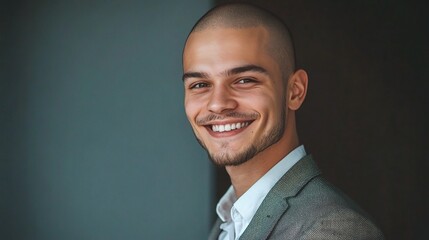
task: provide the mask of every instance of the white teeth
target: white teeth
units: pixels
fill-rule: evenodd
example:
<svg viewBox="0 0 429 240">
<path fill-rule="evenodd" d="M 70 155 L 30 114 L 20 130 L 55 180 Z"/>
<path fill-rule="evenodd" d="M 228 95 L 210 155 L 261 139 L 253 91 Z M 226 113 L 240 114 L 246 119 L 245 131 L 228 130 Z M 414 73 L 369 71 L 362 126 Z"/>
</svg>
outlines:
<svg viewBox="0 0 429 240">
<path fill-rule="evenodd" d="M 236 123 L 221 125 L 212 125 L 212 131 L 217 132 L 225 132 L 233 130 L 242 128 L 249 125 L 249 122 L 242 122 L 240 123 Z"/>
<path fill-rule="evenodd" d="M 225 125 L 219 125 L 219 132 L 224 132 L 225 130 Z"/>
</svg>

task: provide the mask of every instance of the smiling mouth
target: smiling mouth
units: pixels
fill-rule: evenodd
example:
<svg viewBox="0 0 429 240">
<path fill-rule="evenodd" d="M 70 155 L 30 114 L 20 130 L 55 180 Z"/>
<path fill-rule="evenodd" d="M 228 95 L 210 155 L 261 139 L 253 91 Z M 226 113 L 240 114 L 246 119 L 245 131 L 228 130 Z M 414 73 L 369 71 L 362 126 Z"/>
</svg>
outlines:
<svg viewBox="0 0 429 240">
<path fill-rule="evenodd" d="M 248 126 L 252 121 L 249 121 L 245 122 L 241 122 L 225 124 L 220 124 L 208 125 L 207 127 L 213 131 L 214 132 L 228 132 L 244 128 Z"/>
</svg>

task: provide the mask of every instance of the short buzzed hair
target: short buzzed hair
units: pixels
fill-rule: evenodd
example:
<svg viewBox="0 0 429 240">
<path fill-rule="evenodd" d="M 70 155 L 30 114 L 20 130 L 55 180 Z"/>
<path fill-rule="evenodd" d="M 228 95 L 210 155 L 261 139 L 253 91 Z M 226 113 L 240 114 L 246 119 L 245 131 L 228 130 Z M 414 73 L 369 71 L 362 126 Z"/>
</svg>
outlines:
<svg viewBox="0 0 429 240">
<path fill-rule="evenodd" d="M 230 3 L 217 6 L 209 11 L 199 19 L 192 29 L 190 34 L 208 29 L 219 28 L 240 28 L 263 27 L 269 32 L 269 42 L 267 48 L 268 53 L 277 61 L 285 79 L 292 73 L 295 71 L 295 56 L 292 38 L 287 26 L 281 19 L 270 12 L 254 5 L 239 3 Z"/>
</svg>

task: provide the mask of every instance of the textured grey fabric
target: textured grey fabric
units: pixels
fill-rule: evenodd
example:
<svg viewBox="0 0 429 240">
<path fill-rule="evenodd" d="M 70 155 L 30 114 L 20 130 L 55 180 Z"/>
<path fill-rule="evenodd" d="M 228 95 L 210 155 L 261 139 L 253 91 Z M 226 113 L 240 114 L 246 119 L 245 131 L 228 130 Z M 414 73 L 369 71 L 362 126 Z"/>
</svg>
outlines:
<svg viewBox="0 0 429 240">
<path fill-rule="evenodd" d="M 248 227 L 240 238 L 244 240 L 281 239 L 300 239 L 304 240 L 327 239 L 384 239 L 383 235 L 370 219 L 370 217 L 363 211 L 351 200 L 340 191 L 330 184 L 320 176 L 320 172 L 310 155 L 303 158 L 282 177 L 270 191 L 258 209 Z M 213 240 L 218 238 L 220 231 L 219 226 L 222 222 L 218 219 L 213 228 L 208 239 Z"/>
</svg>

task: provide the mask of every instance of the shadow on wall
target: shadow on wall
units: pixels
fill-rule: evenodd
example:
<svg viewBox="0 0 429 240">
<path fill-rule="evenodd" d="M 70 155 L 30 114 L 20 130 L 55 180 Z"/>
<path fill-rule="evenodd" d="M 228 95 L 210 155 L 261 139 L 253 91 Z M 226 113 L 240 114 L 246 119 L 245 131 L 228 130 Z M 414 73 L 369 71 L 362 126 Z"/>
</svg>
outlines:
<svg viewBox="0 0 429 240">
<path fill-rule="evenodd" d="M 427 141 L 429 116 L 428 111 L 428 59 L 429 25 L 424 1 L 377 2 L 371 1 L 268 1 L 250 0 L 238 2 L 250 2 L 269 9 L 284 19 L 291 29 L 295 41 L 298 66 L 307 70 L 310 78 L 307 100 L 297 114 L 300 137 L 306 148 L 315 157 L 326 178 L 342 189 L 372 215 L 385 233 L 388 239 L 423 239 L 424 228 L 427 224 L 428 207 L 427 190 L 428 175 L 424 172 L 428 169 Z M 217 173 L 219 185 L 217 191 L 218 197 L 223 193 L 230 182 L 223 170 Z M 220 0 L 216 2 L 233 2 Z"/>
</svg>

